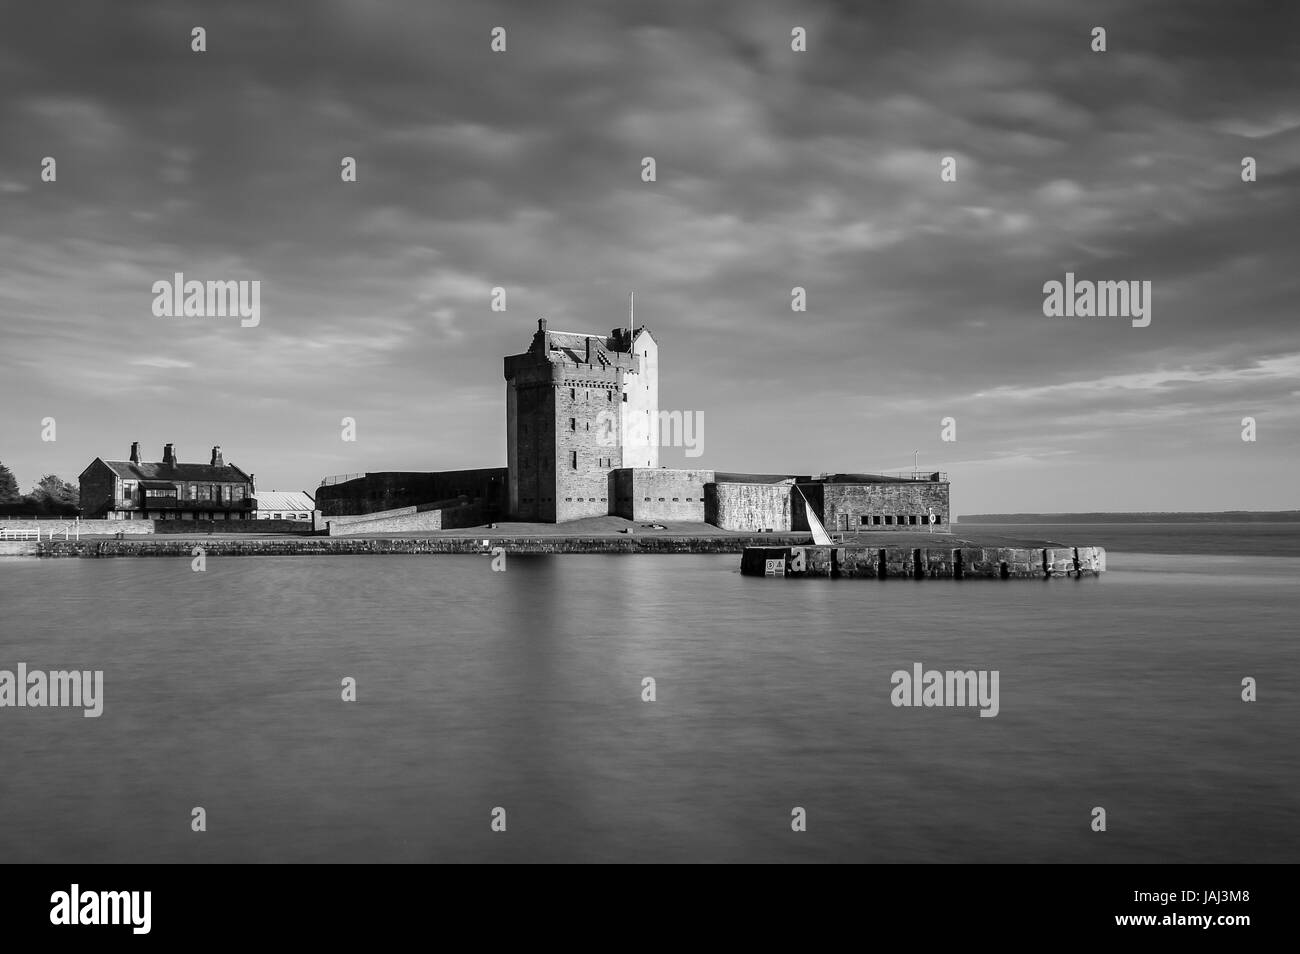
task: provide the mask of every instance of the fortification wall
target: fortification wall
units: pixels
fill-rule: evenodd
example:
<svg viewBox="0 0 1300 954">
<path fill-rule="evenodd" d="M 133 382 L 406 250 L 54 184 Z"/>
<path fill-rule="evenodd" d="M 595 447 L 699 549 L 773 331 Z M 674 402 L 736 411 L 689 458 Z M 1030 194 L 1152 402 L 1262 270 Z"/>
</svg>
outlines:
<svg viewBox="0 0 1300 954">
<path fill-rule="evenodd" d="M 822 506 L 823 522 L 828 530 L 891 530 L 923 528 L 927 526 L 926 517 L 931 507 L 938 518 L 936 525 L 947 528 L 950 522 L 948 483 L 935 481 L 905 481 L 888 483 L 842 484 L 826 484 L 822 486 Z M 868 517 L 868 523 L 862 523 L 862 516 Z M 812 487 L 802 488 L 811 491 Z"/>
<path fill-rule="evenodd" d="M 682 521 L 705 522 L 705 487 L 715 480 L 715 471 L 654 468 L 624 468 L 614 471 L 612 497 L 614 503 L 610 512 L 634 521 Z"/>
<path fill-rule="evenodd" d="M 755 532 L 769 529 L 776 532 L 789 532 L 793 529 L 791 513 L 791 485 L 782 483 L 770 484 L 714 483 L 705 484 L 705 521 L 722 529 Z"/>
</svg>

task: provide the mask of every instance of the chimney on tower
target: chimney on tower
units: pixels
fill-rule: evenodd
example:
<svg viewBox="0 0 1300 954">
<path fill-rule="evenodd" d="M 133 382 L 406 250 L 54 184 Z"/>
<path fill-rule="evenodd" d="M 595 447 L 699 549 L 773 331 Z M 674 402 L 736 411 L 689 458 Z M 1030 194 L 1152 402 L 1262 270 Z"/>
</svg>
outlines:
<svg viewBox="0 0 1300 954">
<path fill-rule="evenodd" d="M 174 444 L 168 443 L 164 446 L 163 457 L 163 465 L 170 467 L 174 467 L 176 463 Z"/>
<path fill-rule="evenodd" d="M 132 442 L 129 460 L 131 463 L 138 464 L 141 462 L 139 448 L 140 446 L 138 441 Z"/>
<path fill-rule="evenodd" d="M 212 448 L 211 463 L 212 466 L 224 466 L 222 453 L 220 445 L 217 445 Z"/>
</svg>

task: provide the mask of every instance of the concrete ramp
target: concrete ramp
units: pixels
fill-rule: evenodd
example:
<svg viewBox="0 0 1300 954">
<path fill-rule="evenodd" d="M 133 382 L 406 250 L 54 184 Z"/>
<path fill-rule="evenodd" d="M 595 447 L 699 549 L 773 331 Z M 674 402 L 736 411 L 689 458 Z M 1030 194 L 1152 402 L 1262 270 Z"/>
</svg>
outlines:
<svg viewBox="0 0 1300 954">
<path fill-rule="evenodd" d="M 480 501 L 449 500 L 369 514 L 329 518 L 329 533 L 330 537 L 413 532 L 423 532 L 474 526 L 482 522 L 483 510 Z"/>
</svg>

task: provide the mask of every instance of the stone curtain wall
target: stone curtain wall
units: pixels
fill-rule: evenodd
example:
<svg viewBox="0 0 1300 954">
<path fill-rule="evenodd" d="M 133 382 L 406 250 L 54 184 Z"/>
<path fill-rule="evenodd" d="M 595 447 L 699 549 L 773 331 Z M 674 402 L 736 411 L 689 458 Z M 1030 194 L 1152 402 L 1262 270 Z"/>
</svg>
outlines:
<svg viewBox="0 0 1300 954">
<path fill-rule="evenodd" d="M 714 481 L 715 472 L 706 470 L 686 470 L 637 468 L 630 471 L 632 478 L 632 519 L 643 522 L 658 521 L 682 521 L 705 522 L 705 487 Z"/>
<path fill-rule="evenodd" d="M 755 532 L 768 529 L 778 532 L 788 532 L 792 530 L 791 513 L 791 485 L 785 484 L 708 483 L 705 488 L 705 521 L 721 529 Z"/>
</svg>

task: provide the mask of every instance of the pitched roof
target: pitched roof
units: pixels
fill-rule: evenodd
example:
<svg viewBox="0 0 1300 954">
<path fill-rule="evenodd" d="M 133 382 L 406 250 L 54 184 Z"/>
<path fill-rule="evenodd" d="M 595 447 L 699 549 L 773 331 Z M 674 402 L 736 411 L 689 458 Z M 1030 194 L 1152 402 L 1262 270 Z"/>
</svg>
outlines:
<svg viewBox="0 0 1300 954">
<path fill-rule="evenodd" d="M 296 511 L 309 512 L 315 509 L 314 499 L 308 493 L 300 491 L 259 491 L 254 495 L 256 502 L 256 508 L 260 510 L 277 512 L 284 511 Z"/>
<path fill-rule="evenodd" d="M 162 462 L 140 462 L 103 460 L 103 462 L 118 476 L 124 479 L 207 482 L 246 483 L 250 481 L 249 476 L 233 465 L 188 464 L 184 463 L 169 465 Z"/>
</svg>

